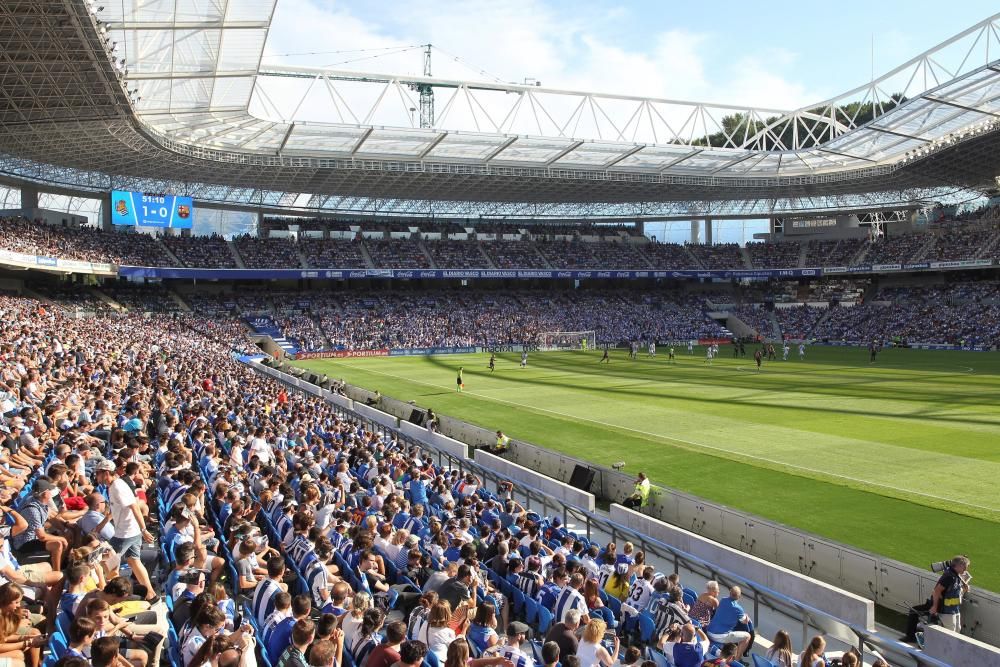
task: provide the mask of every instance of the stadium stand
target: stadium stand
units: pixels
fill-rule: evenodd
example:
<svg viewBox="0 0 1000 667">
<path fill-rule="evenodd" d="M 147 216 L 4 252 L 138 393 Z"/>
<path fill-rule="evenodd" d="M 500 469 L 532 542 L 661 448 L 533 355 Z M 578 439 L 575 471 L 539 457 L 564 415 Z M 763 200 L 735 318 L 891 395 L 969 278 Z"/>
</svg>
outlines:
<svg viewBox="0 0 1000 667">
<path fill-rule="evenodd" d="M 799 266 L 801 248 L 800 243 L 789 241 L 774 243 L 747 243 L 746 248 L 754 268 L 794 268 Z"/>
<path fill-rule="evenodd" d="M 470 269 L 483 268 L 486 262 L 477 244 L 466 241 L 442 240 L 424 241 L 424 246 L 430 254 L 436 267 L 440 269 Z"/>
<path fill-rule="evenodd" d="M 596 270 L 613 268 L 628 269 L 644 269 L 649 267 L 634 246 L 628 243 L 608 242 L 604 243 L 586 242 L 549 241 L 535 243 L 538 249 L 552 267 L 558 269 L 589 269 Z"/>
<path fill-rule="evenodd" d="M 431 268 L 430 261 L 414 240 L 392 239 L 377 240 L 373 239 L 365 239 L 364 245 L 377 268 L 426 269 Z"/>
<path fill-rule="evenodd" d="M 814 327 L 827 311 L 825 309 L 801 305 L 788 308 L 776 308 L 775 312 L 783 338 L 788 339 L 808 339 Z"/>
<path fill-rule="evenodd" d="M 669 270 L 678 269 L 689 269 L 693 267 L 695 261 L 684 245 L 668 243 L 649 243 L 641 246 L 640 252 L 648 258 L 653 269 Z"/>
<path fill-rule="evenodd" d="M 224 269 L 237 268 L 236 262 L 224 238 L 216 235 L 195 237 L 187 236 L 166 236 L 162 239 L 167 248 L 187 267 L 198 267 Z"/>
<path fill-rule="evenodd" d="M 725 244 L 709 245 L 691 244 L 687 245 L 688 250 L 701 264 L 704 269 L 741 269 L 746 268 L 739 244 Z"/>
<path fill-rule="evenodd" d="M 360 242 L 354 241 L 331 239 L 300 239 L 299 245 L 310 268 L 332 268 L 336 267 L 351 268 L 364 268 L 366 264 L 361 248 Z"/>
<path fill-rule="evenodd" d="M 481 245 L 498 269 L 542 269 L 549 268 L 533 242 L 525 240 L 517 241 L 482 241 Z"/>
<path fill-rule="evenodd" d="M 260 238 L 248 235 L 241 235 L 233 240 L 246 267 L 252 269 L 273 268 L 277 267 L 288 268 L 301 268 L 297 245 L 291 240 L 284 238 Z"/>
</svg>

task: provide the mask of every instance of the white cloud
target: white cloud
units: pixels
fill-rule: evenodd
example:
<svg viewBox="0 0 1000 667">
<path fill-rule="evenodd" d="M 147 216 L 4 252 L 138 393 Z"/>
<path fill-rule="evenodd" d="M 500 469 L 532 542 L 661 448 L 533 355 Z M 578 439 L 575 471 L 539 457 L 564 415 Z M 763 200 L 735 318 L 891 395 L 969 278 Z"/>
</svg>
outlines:
<svg viewBox="0 0 1000 667">
<path fill-rule="evenodd" d="M 616 40 L 613 35 L 628 34 L 629 23 L 641 19 L 620 8 L 578 6 L 571 14 L 558 12 L 542 0 L 475 1 L 441 5 L 431 10 L 419 3 L 381 3 L 364 7 L 364 15 L 337 1 L 318 4 L 305 0 L 280 0 L 269 40 L 266 62 L 419 75 L 423 63 L 418 50 L 345 64 L 339 62 L 377 52 L 281 57 L 274 54 L 375 49 L 431 42 L 442 50 L 434 53 L 433 75 L 443 78 L 491 80 L 493 74 L 507 81 L 520 82 L 529 76 L 553 88 L 753 106 L 792 108 L 821 100 L 831 92 L 805 85 L 782 74 L 794 64 L 794 53 L 774 47 L 759 53 L 745 52 L 730 63 L 718 57 L 720 36 L 668 26 L 644 43 Z M 524 105 L 512 130 L 518 132 L 547 133 L 571 117 L 577 100 L 546 101 L 554 123 Z M 266 91 L 287 118 L 300 100 L 307 82 L 267 80 Z M 326 91 L 317 84 L 298 112 L 299 119 L 337 121 Z M 603 125 L 602 138 L 615 138 L 597 112 L 588 112 L 571 123 L 566 133 L 583 138 L 597 138 L 597 127 Z M 393 111 L 375 122 L 383 124 L 409 124 L 407 106 L 414 103 L 417 94 L 408 91 L 408 102 L 400 101 L 397 91 L 388 91 L 386 101 Z M 354 106 L 367 108 L 381 91 L 378 86 L 337 83 L 337 88 Z M 459 98 L 449 109 L 446 126 L 474 130 L 468 101 Z M 497 124 L 506 115 L 515 97 L 499 95 L 496 104 L 486 99 L 483 103 Z M 643 135 L 650 123 L 635 122 L 624 139 L 647 141 L 653 137 Z M 622 116 L 612 116 L 621 130 L 635 105 L 619 105 Z M 439 91 L 437 99 L 438 116 L 444 111 L 449 95 Z M 679 111 L 666 121 L 676 124 L 685 113 Z M 481 118 L 479 130 L 493 130 Z M 375 15 L 372 6 L 378 6 L 383 15 Z M 459 62 L 445 54 L 460 56 Z"/>
</svg>

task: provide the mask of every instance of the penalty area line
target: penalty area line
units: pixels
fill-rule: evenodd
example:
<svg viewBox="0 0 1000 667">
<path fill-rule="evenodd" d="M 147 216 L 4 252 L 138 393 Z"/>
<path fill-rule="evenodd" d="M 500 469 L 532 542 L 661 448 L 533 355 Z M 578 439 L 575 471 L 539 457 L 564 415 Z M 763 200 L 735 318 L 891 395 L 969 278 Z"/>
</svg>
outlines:
<svg viewBox="0 0 1000 667">
<path fill-rule="evenodd" d="M 1000 514 L 1000 508 L 981 505 L 855 477 L 794 464 L 745 452 L 662 434 L 651 432 L 540 407 L 502 399 L 475 392 L 464 391 L 459 393 L 475 396 L 484 400 L 521 408 L 550 414 L 569 419 L 586 422 L 686 445 L 693 449 L 698 449 L 727 454 L 766 463 L 785 468 L 869 486 L 954 504 Z M 332 363 L 345 365 L 352 368 L 430 387 L 451 389 L 449 385 L 443 385 L 414 379 L 383 371 L 366 368 L 360 368 L 338 361 Z"/>
</svg>

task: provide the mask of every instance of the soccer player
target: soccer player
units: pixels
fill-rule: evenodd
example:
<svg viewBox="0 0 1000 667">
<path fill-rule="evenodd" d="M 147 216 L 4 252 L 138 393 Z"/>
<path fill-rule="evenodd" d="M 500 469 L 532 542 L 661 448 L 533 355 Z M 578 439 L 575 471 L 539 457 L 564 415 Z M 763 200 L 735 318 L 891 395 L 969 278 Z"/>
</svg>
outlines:
<svg viewBox="0 0 1000 667">
<path fill-rule="evenodd" d="M 688 353 L 693 355 L 694 351 L 694 342 L 693 340 L 689 340 L 687 345 Z"/>
<path fill-rule="evenodd" d="M 805 354 L 805 345 L 804 343 L 800 343 L 798 347 L 798 350 L 800 361 L 804 360 Z"/>
<path fill-rule="evenodd" d="M 668 363 L 674 363 L 675 361 L 675 351 L 674 347 L 671 346 L 669 349 L 668 356 Z"/>
<path fill-rule="evenodd" d="M 870 358 L 870 365 L 875 363 L 878 351 L 878 347 L 876 341 L 874 340 L 869 344 Z"/>
<path fill-rule="evenodd" d="M 656 355 L 655 346 L 655 342 L 651 341 L 648 344 L 648 356 L 651 357 L 655 357 Z"/>
<path fill-rule="evenodd" d="M 603 355 L 599 363 L 606 362 L 606 363 L 610 363 L 609 354 L 609 350 L 608 346 L 605 346 L 603 353 Z"/>
<path fill-rule="evenodd" d="M 786 340 L 783 345 L 783 360 L 787 362 L 790 349 L 789 345 L 788 344 Z"/>
<path fill-rule="evenodd" d="M 527 364 L 528 354 L 526 350 L 522 350 L 521 357 L 520 367 L 522 368 L 526 368 Z"/>
<path fill-rule="evenodd" d="M 491 353 L 488 368 L 490 369 L 491 373 L 494 372 L 495 368 L 495 353 Z"/>
<path fill-rule="evenodd" d="M 712 361 L 714 356 L 714 349 L 712 345 L 708 345 L 706 348 L 706 357 L 704 363 L 707 363 L 708 365 L 712 365 Z"/>
<path fill-rule="evenodd" d="M 464 389 L 464 382 L 463 377 L 464 367 L 460 367 L 458 370 L 456 382 L 457 382 L 457 391 L 461 393 Z"/>
<path fill-rule="evenodd" d="M 759 374 L 764 354 L 763 349 L 759 348 L 754 352 L 754 357 L 756 364 L 756 372 Z"/>
</svg>

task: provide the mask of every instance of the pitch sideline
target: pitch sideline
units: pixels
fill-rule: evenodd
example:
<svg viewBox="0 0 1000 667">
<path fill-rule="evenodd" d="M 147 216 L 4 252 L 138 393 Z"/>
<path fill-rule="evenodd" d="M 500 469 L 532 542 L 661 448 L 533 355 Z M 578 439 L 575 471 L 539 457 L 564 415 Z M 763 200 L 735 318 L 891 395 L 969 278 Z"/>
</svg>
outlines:
<svg viewBox="0 0 1000 667">
<path fill-rule="evenodd" d="M 478 397 L 482 399 L 512 406 L 547 413 L 569 419 L 582 421 L 687 445 L 696 450 L 700 449 L 718 452 L 771 464 L 776 466 L 856 483 L 945 502 L 994 513 L 1000 513 L 1000 508 L 990 507 L 967 502 L 845 475 L 798 465 L 721 447 L 619 425 L 557 411 L 532 405 L 527 405 L 474 392 L 468 391 L 462 393 Z M 450 385 L 442 385 L 414 379 L 383 371 L 366 368 L 359 368 L 341 361 L 335 361 L 331 359 L 331 363 L 344 365 L 352 368 L 430 387 L 450 389 Z M 944 508 L 936 507 L 935 509 L 949 511 Z"/>
</svg>

